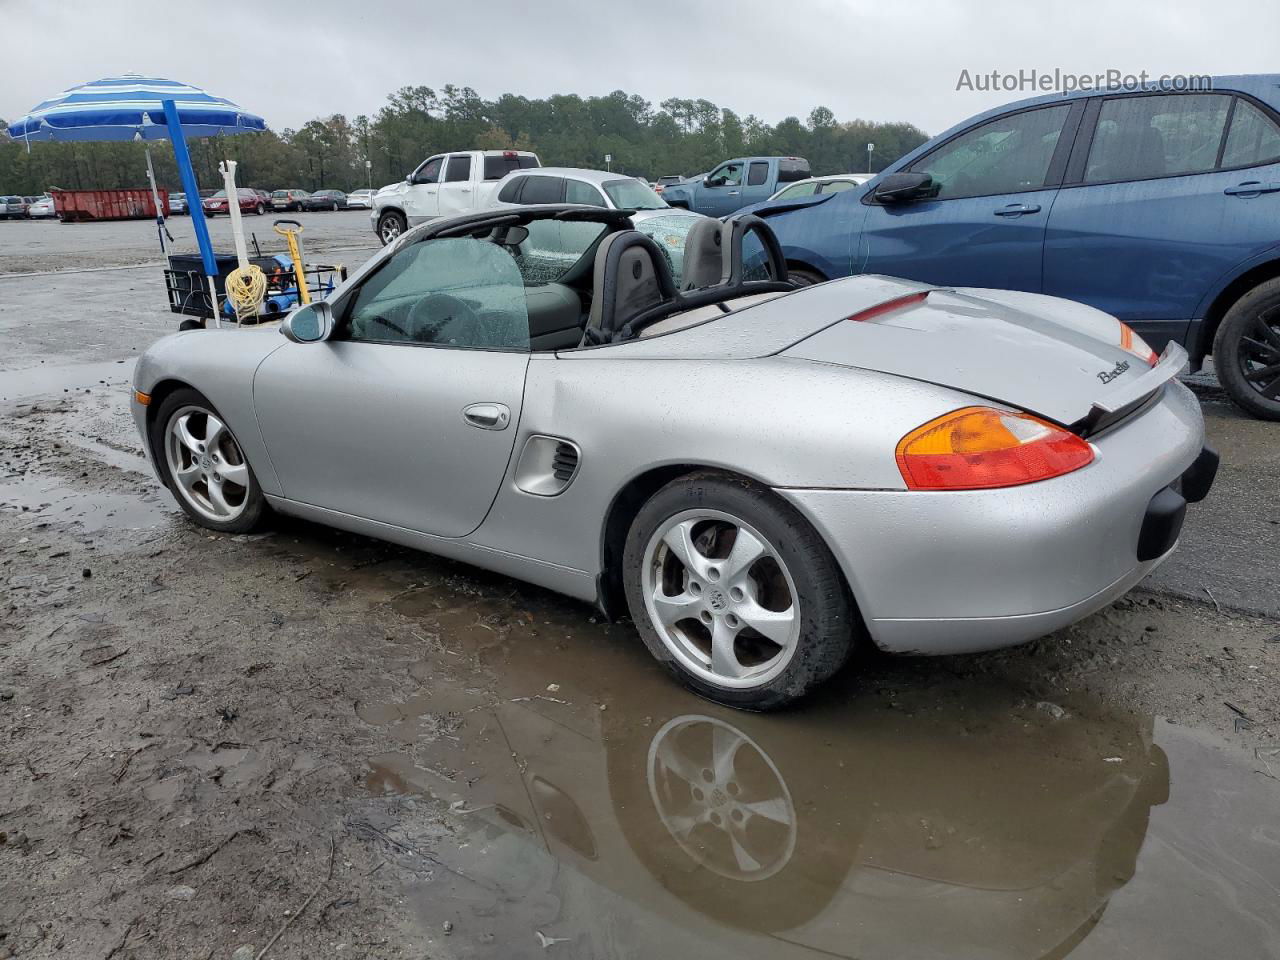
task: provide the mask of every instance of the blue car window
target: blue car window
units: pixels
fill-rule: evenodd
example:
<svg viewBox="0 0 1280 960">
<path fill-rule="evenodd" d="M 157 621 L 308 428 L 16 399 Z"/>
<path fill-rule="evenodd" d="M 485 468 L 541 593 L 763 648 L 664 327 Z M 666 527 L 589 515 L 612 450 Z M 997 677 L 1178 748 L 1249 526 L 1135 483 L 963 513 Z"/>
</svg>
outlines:
<svg viewBox="0 0 1280 960">
<path fill-rule="evenodd" d="M 1051 161 L 1070 111 L 1070 105 L 1057 106 L 1026 111 L 991 120 L 959 135 L 911 165 L 910 171 L 928 173 L 939 186 L 938 199 L 946 199 L 1014 193 L 1044 188 Z"/>
<path fill-rule="evenodd" d="M 1268 115 L 1247 100 L 1239 99 L 1236 104 L 1221 163 L 1224 168 L 1251 166 L 1280 160 L 1280 129 Z"/>
<path fill-rule="evenodd" d="M 1208 171 L 1215 167 L 1231 98 L 1222 94 L 1194 94 L 1126 97 L 1104 101 L 1099 112 L 1097 125 L 1085 170 L 1084 182 L 1107 182 L 1145 179 Z"/>
</svg>

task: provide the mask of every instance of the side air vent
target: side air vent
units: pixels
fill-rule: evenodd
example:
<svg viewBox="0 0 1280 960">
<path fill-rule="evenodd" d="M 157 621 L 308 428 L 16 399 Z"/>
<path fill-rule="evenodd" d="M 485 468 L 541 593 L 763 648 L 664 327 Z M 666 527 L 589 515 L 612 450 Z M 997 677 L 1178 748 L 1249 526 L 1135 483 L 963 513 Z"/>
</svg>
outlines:
<svg viewBox="0 0 1280 960">
<path fill-rule="evenodd" d="M 578 468 L 579 456 L 577 448 L 566 442 L 561 442 L 556 446 L 552 464 L 552 471 L 555 478 L 567 485 L 572 479 Z"/>
<path fill-rule="evenodd" d="M 525 493 L 537 496 L 552 497 L 563 493 L 574 480 L 580 469 L 581 451 L 577 445 L 563 438 L 535 435 L 528 439 L 520 455 L 515 474 L 515 483 L 518 489 Z"/>
</svg>

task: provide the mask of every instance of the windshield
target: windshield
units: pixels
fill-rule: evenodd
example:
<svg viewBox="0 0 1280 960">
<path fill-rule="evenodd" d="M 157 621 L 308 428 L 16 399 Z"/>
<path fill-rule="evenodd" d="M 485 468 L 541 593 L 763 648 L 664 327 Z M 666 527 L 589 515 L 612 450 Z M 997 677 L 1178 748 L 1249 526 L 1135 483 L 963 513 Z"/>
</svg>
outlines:
<svg viewBox="0 0 1280 960">
<path fill-rule="evenodd" d="M 632 178 L 609 181 L 602 184 L 602 188 L 616 207 L 620 209 L 648 210 L 661 209 L 669 206 L 646 184 Z"/>
<path fill-rule="evenodd" d="M 538 219 L 527 223 L 528 236 L 515 251 L 514 257 L 525 283 L 530 285 L 557 282 L 590 251 L 606 228 L 602 223 L 587 221 L 563 221 L 551 219 Z"/>
<path fill-rule="evenodd" d="M 670 215 L 661 215 L 646 219 L 635 224 L 635 229 L 651 237 L 666 256 L 677 289 L 681 286 L 686 237 L 693 226 L 703 218 L 686 214 L 674 213 Z"/>
<path fill-rule="evenodd" d="M 288 194 L 288 190 L 277 190 L 270 195 L 274 198 L 287 198 Z"/>
<path fill-rule="evenodd" d="M 218 190 L 207 199 L 213 199 L 226 198 L 227 195 L 225 190 Z"/>
</svg>

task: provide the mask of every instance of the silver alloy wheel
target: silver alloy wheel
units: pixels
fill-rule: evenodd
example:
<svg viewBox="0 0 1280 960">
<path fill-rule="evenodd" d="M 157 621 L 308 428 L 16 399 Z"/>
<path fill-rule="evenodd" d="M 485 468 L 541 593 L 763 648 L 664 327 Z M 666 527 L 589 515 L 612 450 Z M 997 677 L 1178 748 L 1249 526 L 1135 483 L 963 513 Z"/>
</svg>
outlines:
<svg viewBox="0 0 1280 960">
<path fill-rule="evenodd" d="M 170 419 L 165 432 L 165 450 L 166 462 L 177 492 L 199 515 L 216 522 L 234 521 L 243 513 L 249 503 L 249 469 L 235 439 L 225 425 L 216 415 L 201 407 L 190 405 L 178 409 Z"/>
<path fill-rule="evenodd" d="M 400 236 L 401 232 L 400 219 L 392 214 L 384 217 L 381 223 L 381 238 L 385 244 L 389 244 Z"/>
<path fill-rule="evenodd" d="M 741 730 L 725 722 L 708 716 L 690 715 L 672 719 L 652 738 L 648 754 L 647 775 L 651 798 L 661 821 L 681 850 L 698 864 L 726 878 L 746 882 L 766 880 L 787 865 L 795 850 L 798 819 L 793 801 L 783 777 L 765 751 Z"/>
<path fill-rule="evenodd" d="M 780 556 L 759 531 L 739 519 L 721 511 L 697 508 L 671 516 L 654 534 L 645 548 L 642 566 L 642 590 L 649 619 L 667 649 L 688 672 L 705 681 L 725 688 L 750 689 L 768 683 L 788 667 L 797 650 L 801 624 L 795 584 Z"/>
</svg>

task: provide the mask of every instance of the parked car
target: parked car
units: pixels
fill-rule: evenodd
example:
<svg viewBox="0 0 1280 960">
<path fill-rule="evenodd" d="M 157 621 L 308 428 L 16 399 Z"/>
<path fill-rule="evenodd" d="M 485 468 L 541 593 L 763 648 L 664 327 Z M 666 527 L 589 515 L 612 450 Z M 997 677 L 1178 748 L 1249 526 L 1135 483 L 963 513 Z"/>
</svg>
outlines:
<svg viewBox="0 0 1280 960">
<path fill-rule="evenodd" d="M 850 173 L 814 177 L 792 183 L 773 194 L 768 200 L 774 200 L 842 192 L 870 181 L 874 175 L 869 173 Z"/>
<path fill-rule="evenodd" d="M 52 218 L 57 216 L 56 207 L 54 200 L 51 196 L 44 196 L 35 199 L 27 208 L 27 216 L 33 219 L 37 219 Z"/>
<path fill-rule="evenodd" d="M 696 212 L 716 217 L 727 216 L 750 204 L 765 200 L 786 184 L 809 178 L 811 169 L 806 159 L 793 157 L 746 157 L 725 161 L 704 177 L 664 188 L 663 197 L 670 205 L 685 207 Z"/>
<path fill-rule="evenodd" d="M 348 208 L 357 208 L 370 209 L 372 206 L 372 199 L 375 192 L 371 189 L 361 189 L 350 192 L 346 196 Z"/>
<path fill-rule="evenodd" d="M 26 217 L 28 205 L 25 197 L 13 195 L 15 196 L 0 196 L 0 219 L 18 219 Z"/>
<path fill-rule="evenodd" d="M 655 192 L 661 194 L 666 187 L 684 182 L 684 177 L 676 175 L 666 175 L 658 178 L 653 185 Z"/>
<path fill-rule="evenodd" d="M 1216 375 L 1233 401 L 1254 416 L 1280 421 L 1280 128 L 1280 75 L 1215 77 L 1212 92 L 1099 92 L 1047 96 L 999 107 L 959 124 L 900 159 L 861 190 L 812 198 L 804 208 L 770 216 L 794 274 L 812 282 L 858 272 L 888 274 L 934 284 L 1007 288 L 1074 299 L 1120 317 L 1159 350 L 1170 340 L 1186 346 L 1194 370 L 1212 353 Z"/>
<path fill-rule="evenodd" d="M 168 196 L 169 198 L 169 216 L 175 216 L 189 213 L 186 195 L 184 192 L 170 192 Z"/>
<path fill-rule="evenodd" d="M 248 188 L 237 188 L 238 205 L 241 212 L 261 215 L 266 212 L 267 206 L 256 190 Z M 219 213 L 229 213 L 229 207 L 226 190 L 219 190 L 210 197 L 202 201 L 202 207 L 206 216 L 213 216 Z"/>
<path fill-rule="evenodd" d="M 384 245 L 396 239 L 410 226 L 442 216 L 452 216 L 483 209 L 491 203 L 499 182 L 512 171 L 542 166 L 536 154 L 519 151 L 471 151 L 435 155 L 425 160 L 404 181 L 381 188 L 374 196 L 370 216 L 372 226 Z"/>
<path fill-rule="evenodd" d="M 884 650 L 940 654 L 1010 646 L 1064 627 L 1123 595 L 1173 552 L 1187 507 L 1206 496 L 1217 468 L 1195 396 L 1176 379 L 1187 352 L 1171 343 L 1160 357 L 1116 319 L 1078 303 L 1026 293 L 945 288 L 880 277 L 855 277 L 802 289 L 791 285 L 777 240 L 757 216 L 697 221 L 688 236 L 685 276 L 703 278 L 691 292 L 678 292 L 654 243 L 615 209 L 554 204 L 489 210 L 427 224 L 368 260 L 330 296 L 286 316 L 277 338 L 214 330 L 161 338 L 135 366 L 131 411 L 158 474 L 190 519 L 219 533 L 247 533 L 272 509 L 463 560 L 631 615 L 648 649 L 681 681 L 709 699 L 756 710 L 783 706 L 837 672 L 863 631 Z M 538 258 L 544 235 L 578 240 L 576 260 Z M 748 280 L 746 265 L 764 256 L 767 280 Z M 597 227 L 563 235 L 564 224 Z"/>
<path fill-rule="evenodd" d="M 302 209 L 309 211 L 324 210 L 334 211 L 346 208 L 346 194 L 341 191 L 332 189 L 326 189 L 313 192 L 302 201 Z"/>
<path fill-rule="evenodd" d="M 274 211 L 288 211 L 297 212 L 303 210 L 305 202 L 311 195 L 306 191 L 295 189 L 275 190 L 271 195 L 271 206 Z"/>
<path fill-rule="evenodd" d="M 568 203 L 632 211 L 631 220 L 637 229 L 654 239 L 666 257 L 667 265 L 679 285 L 682 278 L 685 242 L 692 223 L 705 217 L 687 210 L 669 206 L 644 181 L 614 173 L 587 169 L 542 167 L 510 173 L 500 184 L 492 205 L 496 207 L 553 203 Z M 559 231 L 565 236 L 562 251 L 573 261 L 580 257 L 579 240 L 571 234 L 597 229 L 591 224 L 564 224 Z M 549 257 L 554 252 L 543 247 L 539 254 Z"/>
</svg>

